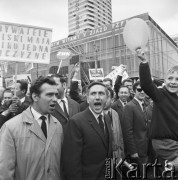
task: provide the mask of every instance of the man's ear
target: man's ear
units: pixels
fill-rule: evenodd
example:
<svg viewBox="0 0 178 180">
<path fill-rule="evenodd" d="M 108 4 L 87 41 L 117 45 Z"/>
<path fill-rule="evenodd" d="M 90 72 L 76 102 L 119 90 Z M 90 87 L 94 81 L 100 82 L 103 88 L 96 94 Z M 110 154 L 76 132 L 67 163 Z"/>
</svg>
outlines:
<svg viewBox="0 0 178 180">
<path fill-rule="evenodd" d="M 35 93 L 33 93 L 32 96 L 33 101 L 36 102 L 39 100 L 39 95 L 38 95 Z"/>
<path fill-rule="evenodd" d="M 23 90 L 22 91 L 25 96 L 27 94 L 25 92 L 27 91 Z"/>
<path fill-rule="evenodd" d="M 62 85 L 65 90 L 67 87 L 67 85 L 65 81 Z"/>
</svg>

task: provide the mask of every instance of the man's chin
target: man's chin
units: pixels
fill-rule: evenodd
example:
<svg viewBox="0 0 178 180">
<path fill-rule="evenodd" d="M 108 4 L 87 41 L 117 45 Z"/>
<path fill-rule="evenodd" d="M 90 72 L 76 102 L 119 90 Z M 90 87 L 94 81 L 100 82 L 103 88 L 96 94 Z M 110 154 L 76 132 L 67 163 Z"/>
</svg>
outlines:
<svg viewBox="0 0 178 180">
<path fill-rule="evenodd" d="M 171 93 L 178 93 L 178 88 L 172 88 L 168 86 L 168 87 L 165 88 Z"/>
</svg>

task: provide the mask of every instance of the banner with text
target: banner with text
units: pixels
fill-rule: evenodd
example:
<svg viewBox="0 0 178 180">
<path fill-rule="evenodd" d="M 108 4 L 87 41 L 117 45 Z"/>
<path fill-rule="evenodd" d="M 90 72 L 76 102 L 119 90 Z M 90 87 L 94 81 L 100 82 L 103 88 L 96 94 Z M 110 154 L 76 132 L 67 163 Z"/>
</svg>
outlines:
<svg viewBox="0 0 178 180">
<path fill-rule="evenodd" d="M 24 25 L 16 24 L 12 23 L 0 22 L 0 60 L 6 61 L 27 62 L 40 63 L 49 64 L 50 62 L 50 52 L 52 33 L 52 29 L 37 27 Z"/>
</svg>

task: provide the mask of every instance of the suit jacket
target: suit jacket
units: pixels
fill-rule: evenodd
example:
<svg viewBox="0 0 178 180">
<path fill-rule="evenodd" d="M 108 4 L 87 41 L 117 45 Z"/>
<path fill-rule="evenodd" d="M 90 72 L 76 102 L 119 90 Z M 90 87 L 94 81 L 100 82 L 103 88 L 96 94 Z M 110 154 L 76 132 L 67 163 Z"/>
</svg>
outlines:
<svg viewBox="0 0 178 180">
<path fill-rule="evenodd" d="M 0 179 L 5 179 L 12 180 L 16 179 L 21 180 L 61 180 L 60 168 L 61 148 L 63 138 L 63 132 L 61 124 L 52 116 L 50 116 L 50 120 L 47 139 L 45 137 L 38 123 L 34 118 L 31 112 L 30 107 L 27 110 L 8 121 L 4 124 L 0 132 Z"/>
<path fill-rule="evenodd" d="M 121 121 L 122 118 L 123 110 L 123 106 L 119 99 L 117 101 L 112 104 L 111 108 L 114 109 L 118 114 Z"/>
<path fill-rule="evenodd" d="M 122 127 L 124 140 L 125 150 L 127 155 L 138 153 L 139 157 L 145 157 L 147 156 L 148 138 L 148 131 L 147 120 L 144 113 L 141 108 L 139 102 L 138 104 L 137 100 L 134 99 L 128 103 L 127 104 L 124 108 L 122 120 Z"/>
<path fill-rule="evenodd" d="M 106 158 L 112 158 L 112 136 L 110 120 L 109 116 L 107 115 L 104 116 L 105 120 L 105 128 L 108 132 L 108 142 L 106 139 L 97 121 L 91 111 L 87 108 L 86 110 L 77 114 L 71 118 L 69 122 L 67 127 L 67 131 L 65 131 L 62 157 L 63 157 L 65 175 L 67 176 L 67 180 L 97 180 L 104 179 L 106 169 L 105 164 Z"/>
<path fill-rule="evenodd" d="M 56 105 L 55 109 L 52 114 L 62 125 L 64 129 L 64 131 L 69 120 L 66 116 L 62 109 L 58 103 L 56 103 Z M 69 98 L 67 98 L 68 100 L 69 117 L 70 118 L 74 115 L 80 112 L 80 108 L 79 104 L 75 101 Z"/>
</svg>

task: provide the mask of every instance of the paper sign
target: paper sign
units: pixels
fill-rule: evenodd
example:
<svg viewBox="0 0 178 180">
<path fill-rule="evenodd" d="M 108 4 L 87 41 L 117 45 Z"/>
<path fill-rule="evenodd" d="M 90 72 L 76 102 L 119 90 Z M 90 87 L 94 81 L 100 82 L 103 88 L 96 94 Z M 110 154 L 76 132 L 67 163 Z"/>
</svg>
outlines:
<svg viewBox="0 0 178 180">
<path fill-rule="evenodd" d="M 113 71 L 108 74 L 105 78 L 109 78 L 112 79 L 113 83 L 115 83 L 117 76 L 121 74 L 121 67 L 119 66 L 115 66 L 111 68 L 114 69 Z M 125 70 L 122 77 L 122 81 L 125 79 L 129 78 L 128 74 Z"/>
<path fill-rule="evenodd" d="M 6 61 L 27 62 L 40 63 L 49 64 L 50 62 L 50 53 L 51 43 L 52 33 L 52 29 L 37 27 L 25 25 L 16 24 L 12 23 L 0 22 L 0 60 Z"/>
<path fill-rule="evenodd" d="M 97 70 L 95 69 L 89 69 L 89 76 L 90 80 L 103 80 L 104 77 L 103 68 L 98 68 Z"/>
</svg>

